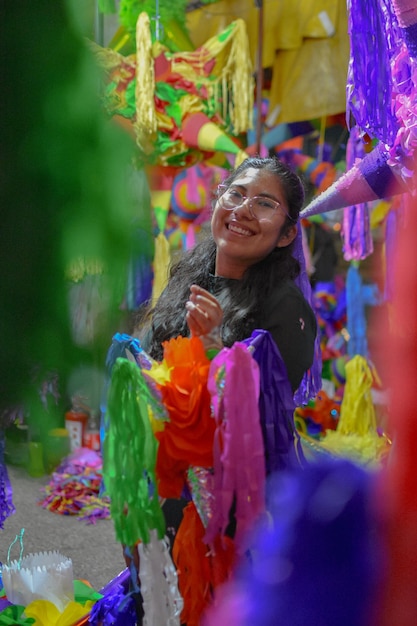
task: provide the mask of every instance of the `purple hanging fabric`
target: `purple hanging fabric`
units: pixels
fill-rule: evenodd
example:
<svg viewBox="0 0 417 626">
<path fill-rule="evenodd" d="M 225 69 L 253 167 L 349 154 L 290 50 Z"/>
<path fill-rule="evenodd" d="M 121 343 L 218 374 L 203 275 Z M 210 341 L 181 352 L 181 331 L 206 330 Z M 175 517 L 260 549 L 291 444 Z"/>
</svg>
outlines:
<svg viewBox="0 0 417 626">
<path fill-rule="evenodd" d="M 0 530 L 3 529 L 5 520 L 16 511 L 12 500 L 12 487 L 8 475 L 7 469 L 4 461 L 5 439 L 5 431 L 0 429 Z"/>
<path fill-rule="evenodd" d="M 386 271 L 385 282 L 384 299 L 389 302 L 393 301 L 395 289 L 395 279 L 394 274 L 395 262 L 395 258 L 398 248 L 398 235 L 404 216 L 404 195 L 400 202 L 400 207 L 395 210 L 391 210 L 387 216 L 385 232 L 385 243 Z"/>
<path fill-rule="evenodd" d="M 299 436 L 295 428 L 294 419 L 294 411 L 296 406 L 284 362 L 277 346 L 268 331 L 256 329 L 244 343 L 249 347 L 260 369 L 260 393 L 259 402 L 260 420 L 264 442 L 266 470 L 267 474 L 283 469 L 305 465 L 305 460 L 302 450 Z"/>
<path fill-rule="evenodd" d="M 343 213 L 342 236 L 344 257 L 347 261 L 364 259 L 373 252 L 373 243 L 370 225 L 369 207 L 367 203 L 360 203 L 345 208 Z M 362 159 L 365 155 L 364 145 L 357 126 L 354 126 L 351 130 L 349 139 L 347 143 L 346 160 L 346 166 L 347 170 L 351 170 L 358 160 Z"/>
<path fill-rule="evenodd" d="M 299 406 L 307 403 L 316 396 L 322 385 L 322 380 L 321 376 L 322 370 L 322 361 L 320 341 L 320 332 L 318 331 L 315 341 L 314 352 L 314 358 L 312 366 L 304 375 L 300 385 L 294 396 L 295 403 Z M 300 273 L 295 282 L 314 311 L 315 309 L 313 295 L 309 278 L 306 267 L 306 263 L 303 249 L 302 234 L 302 229 L 298 226 L 297 235 L 294 244 L 293 255 L 298 261 L 300 265 Z"/>
</svg>

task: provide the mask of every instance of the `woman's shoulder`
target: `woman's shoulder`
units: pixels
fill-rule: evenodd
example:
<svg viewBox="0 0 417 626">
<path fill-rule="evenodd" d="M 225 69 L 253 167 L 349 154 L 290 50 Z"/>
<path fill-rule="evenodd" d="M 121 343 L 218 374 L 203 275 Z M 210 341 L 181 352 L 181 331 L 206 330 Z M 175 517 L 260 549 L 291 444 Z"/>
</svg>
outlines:
<svg viewBox="0 0 417 626">
<path fill-rule="evenodd" d="M 297 319 L 301 315 L 309 320 L 311 324 L 316 325 L 316 319 L 314 311 L 298 286 L 292 280 L 286 280 L 279 285 L 270 289 L 266 299 L 264 311 L 266 317 L 272 316 L 276 319 L 282 317 L 287 319 L 293 315 L 297 315 Z"/>
<path fill-rule="evenodd" d="M 301 290 L 294 281 L 290 280 L 285 280 L 278 285 L 270 287 L 268 291 L 268 303 L 276 303 L 282 300 L 290 298 L 296 301 L 308 303 Z"/>
</svg>

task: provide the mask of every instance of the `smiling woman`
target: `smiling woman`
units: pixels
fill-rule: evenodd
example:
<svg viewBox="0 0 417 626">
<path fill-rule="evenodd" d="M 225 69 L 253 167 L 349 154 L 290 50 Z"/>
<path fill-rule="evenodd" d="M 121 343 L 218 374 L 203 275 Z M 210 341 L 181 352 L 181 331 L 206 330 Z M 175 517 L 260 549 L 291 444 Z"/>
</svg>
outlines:
<svg viewBox="0 0 417 626">
<path fill-rule="evenodd" d="M 300 178 L 276 158 L 248 158 L 231 173 L 219 188 L 213 211 L 210 235 L 191 250 L 172 268 L 169 282 L 149 317 L 149 325 L 143 324 L 139 332 L 144 349 L 155 359 L 162 359 L 162 343 L 173 337 L 195 335 L 200 336 L 207 345 L 230 346 L 249 337 L 254 329 L 263 329 L 270 332 L 284 360 L 293 392 L 297 389 L 304 374 L 312 364 L 317 326 L 314 313 L 302 293 L 294 282 L 300 271 L 299 261 L 293 255 L 298 226 L 297 219 L 304 200 L 304 191 Z"/>
</svg>

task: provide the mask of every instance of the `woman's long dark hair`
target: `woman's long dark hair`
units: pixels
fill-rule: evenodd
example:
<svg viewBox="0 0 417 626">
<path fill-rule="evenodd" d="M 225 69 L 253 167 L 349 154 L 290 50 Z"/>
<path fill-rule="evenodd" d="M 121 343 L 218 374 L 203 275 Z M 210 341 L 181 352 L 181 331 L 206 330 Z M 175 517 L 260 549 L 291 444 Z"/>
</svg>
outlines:
<svg viewBox="0 0 417 626">
<path fill-rule="evenodd" d="M 257 325 L 261 306 L 266 300 L 269 290 L 286 280 L 296 278 L 300 270 L 298 262 L 292 255 L 293 243 L 288 246 L 276 248 L 264 259 L 248 268 L 241 280 L 227 281 L 227 289 L 221 292 L 221 303 L 223 311 L 222 339 L 225 346 L 231 346 L 234 342 L 248 337 Z M 185 304 L 189 297 L 191 284 L 196 284 L 210 290 L 215 269 L 216 245 L 211 235 L 185 254 L 171 270 L 168 284 L 152 312 L 152 331 L 149 345 L 143 345 L 148 353 L 157 360 L 161 360 L 163 355 L 162 342 L 179 335 L 187 336 L 189 332 L 185 317 Z M 224 184 L 229 185 L 249 168 L 266 170 L 276 175 L 280 182 L 287 204 L 289 216 L 283 226 L 283 232 L 296 222 L 304 201 L 304 189 L 300 179 L 291 169 L 274 157 L 264 158 L 252 157 L 247 159 L 226 178 Z"/>
</svg>

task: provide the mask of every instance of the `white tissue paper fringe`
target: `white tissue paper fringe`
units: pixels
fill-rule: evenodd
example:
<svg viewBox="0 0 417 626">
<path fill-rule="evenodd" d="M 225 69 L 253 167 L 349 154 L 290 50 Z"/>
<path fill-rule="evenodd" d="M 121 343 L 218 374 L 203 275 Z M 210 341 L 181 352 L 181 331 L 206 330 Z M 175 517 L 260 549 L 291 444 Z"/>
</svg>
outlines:
<svg viewBox="0 0 417 626">
<path fill-rule="evenodd" d="M 2 566 L 2 579 L 7 598 L 13 604 L 26 606 L 35 600 L 41 599 L 51 601 L 61 613 L 70 601 L 74 601 L 74 586 L 72 560 L 55 551 L 26 554 L 20 561 L 15 560 Z"/>
<path fill-rule="evenodd" d="M 183 600 L 179 592 L 177 573 L 169 552 L 169 542 L 167 538 L 159 540 L 155 530 L 150 531 L 150 542 L 146 544 L 139 544 L 140 568 L 139 574 L 144 613 L 143 626 L 180 626 L 180 615 L 183 608 Z"/>
</svg>

